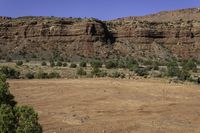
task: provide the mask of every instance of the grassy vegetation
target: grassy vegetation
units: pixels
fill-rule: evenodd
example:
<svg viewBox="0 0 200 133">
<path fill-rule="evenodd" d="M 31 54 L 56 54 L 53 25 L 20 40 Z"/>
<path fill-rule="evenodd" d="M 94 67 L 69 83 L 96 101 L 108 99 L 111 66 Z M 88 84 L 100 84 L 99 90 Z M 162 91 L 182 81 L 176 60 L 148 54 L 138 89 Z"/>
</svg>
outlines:
<svg viewBox="0 0 200 133">
<path fill-rule="evenodd" d="M 108 61 L 94 60 L 88 63 L 85 61 L 76 62 L 72 63 L 58 60 L 60 61 L 49 60 L 49 64 L 44 61 L 33 63 L 35 62 L 29 61 L 31 62 L 16 61 L 8 62 L 0 65 L 0 72 L 4 74 L 9 78 L 21 78 L 32 79 L 39 78 L 37 79 L 62 78 L 74 78 L 78 76 L 91 77 L 100 77 L 123 78 L 130 78 L 130 75 L 134 76 L 149 77 L 158 77 L 175 78 L 179 80 L 186 81 L 197 81 L 197 77 L 200 72 L 198 67 L 198 63 L 194 60 L 182 61 L 178 61 L 174 59 L 164 63 L 162 62 L 146 60 L 147 61 L 137 61 L 131 57 L 125 57 L 127 58 L 122 58 L 118 60 L 106 60 Z"/>
</svg>

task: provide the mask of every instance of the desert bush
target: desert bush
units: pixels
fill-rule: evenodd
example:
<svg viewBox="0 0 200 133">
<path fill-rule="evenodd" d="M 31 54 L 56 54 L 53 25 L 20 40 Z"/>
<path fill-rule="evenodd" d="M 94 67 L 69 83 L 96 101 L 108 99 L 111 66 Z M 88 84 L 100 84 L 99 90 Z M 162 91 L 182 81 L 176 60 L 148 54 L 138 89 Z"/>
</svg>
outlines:
<svg viewBox="0 0 200 133">
<path fill-rule="evenodd" d="M 55 64 L 54 60 L 50 60 L 49 62 L 51 67 L 54 67 L 55 65 Z"/>
<path fill-rule="evenodd" d="M 63 67 L 67 67 L 68 65 L 65 61 L 63 64 Z"/>
<path fill-rule="evenodd" d="M 19 72 L 16 70 L 12 68 L 5 66 L 4 66 L 0 69 L 0 73 L 4 74 L 6 77 L 6 78 L 17 79 L 20 77 L 20 72 Z"/>
<path fill-rule="evenodd" d="M 23 61 L 17 61 L 16 64 L 18 66 L 22 66 L 23 65 Z"/>
<path fill-rule="evenodd" d="M 139 65 L 137 64 L 131 64 L 133 65 L 129 66 L 128 70 L 129 68 L 129 71 L 134 71 L 138 69 L 139 67 Z"/>
<path fill-rule="evenodd" d="M 170 61 L 167 65 L 168 71 L 167 76 L 171 77 L 175 77 L 179 75 L 180 74 L 180 70 L 178 65 L 176 61 Z"/>
<path fill-rule="evenodd" d="M 91 74 L 97 77 L 106 77 L 107 75 L 107 73 L 106 72 L 101 70 L 98 68 L 94 67 L 92 71 L 91 70 Z"/>
<path fill-rule="evenodd" d="M 83 61 L 81 62 L 80 62 L 79 66 L 82 67 L 87 67 L 87 63 Z"/>
<path fill-rule="evenodd" d="M 17 120 L 16 133 L 42 133 L 42 128 L 40 124 L 38 122 L 38 115 L 34 110 L 32 107 L 26 106 L 22 106 L 18 107 L 18 106 L 14 109 L 16 120 Z"/>
<path fill-rule="evenodd" d="M 159 63 L 157 62 L 153 62 L 152 66 L 151 64 L 153 70 L 159 70 Z"/>
<path fill-rule="evenodd" d="M 127 57 L 125 61 L 126 62 L 125 65 L 126 63 L 126 68 L 130 68 L 134 66 L 134 65 L 138 65 L 138 62 L 131 57 Z"/>
<path fill-rule="evenodd" d="M 5 61 L 6 59 L 6 62 L 12 62 L 12 58 L 10 57 L 6 57 Z"/>
<path fill-rule="evenodd" d="M 40 72 L 35 73 L 34 77 L 38 79 L 45 79 L 49 78 L 48 73 L 42 71 L 38 71 Z"/>
<path fill-rule="evenodd" d="M 135 71 L 135 73 L 139 76 L 146 76 L 150 73 L 148 73 L 148 69 L 146 68 L 137 68 Z"/>
<path fill-rule="evenodd" d="M 90 62 L 91 66 L 91 67 L 96 68 L 101 68 L 103 64 L 101 61 L 97 60 L 93 61 Z"/>
<path fill-rule="evenodd" d="M 87 72 L 82 68 L 78 68 L 77 71 L 77 75 L 82 75 L 80 76 L 87 75 Z"/>
<path fill-rule="evenodd" d="M 31 61 L 28 59 L 25 60 L 26 64 L 27 63 Z"/>
<path fill-rule="evenodd" d="M 105 63 L 105 67 L 108 69 L 117 68 L 118 66 L 118 62 L 116 61 L 109 61 Z"/>
<path fill-rule="evenodd" d="M 41 64 L 41 66 L 47 66 L 47 64 L 44 60 Z"/>
<path fill-rule="evenodd" d="M 143 60 L 142 64 L 146 66 L 149 65 L 153 65 L 153 61 L 151 60 Z"/>
<path fill-rule="evenodd" d="M 78 66 L 74 63 L 71 63 L 70 66 L 70 68 L 76 68 Z"/>
<path fill-rule="evenodd" d="M 16 102 L 14 100 L 14 96 L 10 93 L 9 88 L 8 82 L 7 84 L 6 81 L 6 76 L 1 74 L 0 75 L 0 106 L 3 105 L 3 104 L 13 106 L 11 107 L 15 106 Z"/>
<path fill-rule="evenodd" d="M 51 72 L 48 74 L 48 78 L 60 78 L 61 77 L 59 73 L 55 72 Z"/>
<path fill-rule="evenodd" d="M 118 62 L 118 68 L 126 68 L 126 64 L 124 60 L 120 59 Z"/>
<path fill-rule="evenodd" d="M 56 66 L 62 67 L 61 66 L 63 65 L 62 62 L 58 61 L 56 64 Z"/>
<path fill-rule="evenodd" d="M 14 100 L 14 96 L 10 93 L 9 88 L 9 86 L 4 75 L 0 75 L 0 132 L 3 133 L 42 133 L 42 128 L 40 124 L 38 122 L 38 116 L 36 112 L 34 111 L 32 107 L 24 106 L 17 106 L 17 102 Z"/>
<path fill-rule="evenodd" d="M 184 81 L 189 79 L 191 75 L 187 70 L 180 70 L 179 74 L 177 75 L 178 79 Z"/>
<path fill-rule="evenodd" d="M 196 71 L 197 69 L 197 65 L 195 61 L 193 60 L 189 60 L 185 62 L 184 61 L 182 65 L 183 69 L 189 71 L 189 70 Z"/>
<path fill-rule="evenodd" d="M 116 78 L 125 78 L 125 74 L 124 73 L 115 71 L 116 72 L 114 72 L 110 75 L 109 76 L 109 77 Z"/>
<path fill-rule="evenodd" d="M 30 79 L 34 79 L 35 77 L 34 78 L 34 73 L 30 72 L 29 72 L 25 74 L 25 78 Z"/>
</svg>

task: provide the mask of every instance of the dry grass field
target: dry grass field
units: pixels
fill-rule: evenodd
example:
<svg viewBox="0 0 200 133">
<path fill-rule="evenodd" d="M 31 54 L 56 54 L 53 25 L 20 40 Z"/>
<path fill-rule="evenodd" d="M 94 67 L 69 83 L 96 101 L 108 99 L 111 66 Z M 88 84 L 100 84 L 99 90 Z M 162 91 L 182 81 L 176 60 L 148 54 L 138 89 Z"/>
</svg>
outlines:
<svg viewBox="0 0 200 133">
<path fill-rule="evenodd" d="M 200 133 L 200 86 L 187 83 L 183 84 L 177 84 L 173 83 L 169 84 L 166 80 L 143 79 L 137 80 L 126 80 L 103 78 L 105 79 L 74 79 L 30 80 L 9 80 L 11 91 L 20 105 L 28 104 L 34 107 L 39 115 L 40 122 L 42 125 L 45 133 Z"/>
</svg>

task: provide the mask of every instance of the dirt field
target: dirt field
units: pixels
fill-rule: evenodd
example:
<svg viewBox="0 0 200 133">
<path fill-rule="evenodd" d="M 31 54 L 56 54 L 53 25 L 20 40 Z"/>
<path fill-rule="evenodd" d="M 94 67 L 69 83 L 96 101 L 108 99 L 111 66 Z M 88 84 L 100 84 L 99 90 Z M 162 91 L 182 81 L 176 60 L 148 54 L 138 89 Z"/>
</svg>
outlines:
<svg viewBox="0 0 200 133">
<path fill-rule="evenodd" d="M 170 84 L 164 80 L 151 80 L 147 79 L 139 80 L 125 80 L 103 79 L 60 79 L 58 80 L 10 80 L 11 92 L 16 96 L 16 100 L 22 105 L 25 104 L 32 105 L 37 111 L 39 115 L 40 121 L 46 133 L 124 133 L 200 133 L 200 86 L 189 84 Z"/>
</svg>

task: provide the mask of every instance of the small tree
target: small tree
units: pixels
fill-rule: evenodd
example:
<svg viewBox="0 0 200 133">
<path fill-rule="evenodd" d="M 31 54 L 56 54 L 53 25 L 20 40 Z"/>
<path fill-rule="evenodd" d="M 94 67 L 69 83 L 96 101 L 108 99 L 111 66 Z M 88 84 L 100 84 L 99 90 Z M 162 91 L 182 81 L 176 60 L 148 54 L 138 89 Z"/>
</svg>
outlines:
<svg viewBox="0 0 200 133">
<path fill-rule="evenodd" d="M 83 61 L 81 62 L 80 62 L 79 66 L 82 67 L 87 67 L 87 63 Z"/>
<path fill-rule="evenodd" d="M 67 67 L 68 65 L 65 61 L 63 64 L 63 67 Z"/>
<path fill-rule="evenodd" d="M 78 68 L 77 71 L 77 75 L 82 75 L 80 76 L 87 75 L 87 72 L 82 68 Z"/>
<path fill-rule="evenodd" d="M 50 60 L 49 62 L 51 67 L 54 67 L 55 65 L 55 64 L 54 60 Z"/>
<path fill-rule="evenodd" d="M 110 75 L 109 76 L 113 78 L 125 78 L 125 74 L 124 73 L 115 71 L 116 72 L 114 72 Z"/>
<path fill-rule="evenodd" d="M 6 80 L 5 76 L 1 75 L 0 76 L 0 132 L 3 133 L 42 133 L 42 128 L 40 124 L 38 122 L 38 116 L 35 112 L 32 107 L 24 106 L 21 107 L 17 106 L 16 107 L 16 102 L 14 101 L 14 97 L 9 91 L 9 86 L 7 82 L 6 84 Z"/>
<path fill-rule="evenodd" d="M 36 114 L 32 107 L 24 106 L 20 106 L 22 107 L 16 107 L 15 109 L 15 113 L 17 120 L 17 124 L 18 122 L 17 126 L 16 133 L 40 133 L 42 132 L 42 128 L 40 124 L 38 122 L 38 117 L 37 112 Z"/>
<path fill-rule="evenodd" d="M 52 72 L 48 74 L 48 78 L 60 78 L 61 77 L 59 73 L 55 72 Z"/>
<path fill-rule="evenodd" d="M 107 76 L 107 73 L 106 72 L 101 70 L 98 68 L 93 68 L 93 71 L 92 69 L 91 74 L 97 77 L 103 77 Z"/>
<path fill-rule="evenodd" d="M 29 79 L 34 79 L 34 73 L 30 72 L 29 72 L 25 74 L 25 77 Z"/>
<path fill-rule="evenodd" d="M 61 67 L 63 65 L 62 62 L 58 61 L 56 65 L 57 66 Z"/>
<path fill-rule="evenodd" d="M 74 63 L 71 63 L 70 66 L 70 68 L 76 68 L 78 66 Z"/>
<path fill-rule="evenodd" d="M 13 107 L 7 104 L 0 104 L 0 132 L 3 133 L 14 133 L 15 131 L 15 125 L 16 127 L 15 122 L 15 116 L 13 111 Z"/>
<path fill-rule="evenodd" d="M 49 78 L 49 77 L 48 73 L 44 72 L 40 70 L 40 71 L 33 76 L 36 78 L 41 79 L 45 79 Z"/>
<path fill-rule="evenodd" d="M 139 76 L 147 76 L 148 74 L 148 69 L 144 68 L 137 68 L 135 71 L 135 73 Z"/>
<path fill-rule="evenodd" d="M 179 75 L 180 74 L 180 70 L 178 65 L 176 61 L 170 61 L 167 66 L 168 70 L 168 76 L 170 77 L 174 77 Z"/>
<path fill-rule="evenodd" d="M 127 57 L 126 59 L 126 63 L 124 64 L 126 64 L 126 68 L 130 68 L 129 69 L 135 65 L 138 65 L 137 61 L 135 60 L 131 57 Z"/>
<path fill-rule="evenodd" d="M 7 77 L 5 78 L 18 79 L 20 75 L 20 74 L 21 73 L 12 68 L 5 66 L 4 66 L 0 69 L 0 73 L 5 75 Z"/>
<path fill-rule="evenodd" d="M 196 71 L 197 70 L 197 66 L 196 62 L 192 60 L 188 60 L 188 61 L 183 63 L 183 69 L 185 70 L 189 70 L 187 71 L 191 70 Z"/>
<path fill-rule="evenodd" d="M 108 69 L 117 68 L 118 64 L 116 61 L 109 61 L 105 63 L 105 67 Z"/>
<path fill-rule="evenodd" d="M 103 64 L 101 61 L 98 60 L 90 62 L 91 66 L 91 67 L 96 68 L 101 68 Z"/>
<path fill-rule="evenodd" d="M 23 65 L 23 61 L 17 61 L 16 64 L 18 66 L 22 66 Z"/>
<path fill-rule="evenodd" d="M 5 62 L 12 62 L 12 58 L 7 56 L 5 60 L 7 61 Z"/>
<path fill-rule="evenodd" d="M 47 64 L 44 60 L 41 64 L 41 66 L 47 66 Z"/>
<path fill-rule="evenodd" d="M 6 81 L 6 76 L 5 75 L 1 75 L 0 73 L 0 105 L 5 104 L 12 105 L 10 106 L 15 106 L 16 102 L 14 100 L 14 96 L 10 93 L 9 88 L 8 82 L 7 84 Z"/>
</svg>

